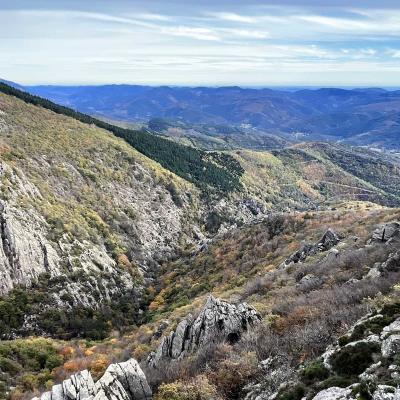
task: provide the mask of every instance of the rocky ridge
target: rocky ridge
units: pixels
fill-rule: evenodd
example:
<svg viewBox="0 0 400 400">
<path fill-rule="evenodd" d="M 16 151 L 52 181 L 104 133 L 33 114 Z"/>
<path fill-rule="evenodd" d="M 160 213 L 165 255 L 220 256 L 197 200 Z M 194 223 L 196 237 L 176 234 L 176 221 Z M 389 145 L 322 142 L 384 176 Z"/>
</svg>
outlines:
<svg viewBox="0 0 400 400">
<path fill-rule="evenodd" d="M 186 355 L 199 349 L 206 345 L 226 340 L 233 345 L 240 340 L 241 335 L 262 320 L 260 316 L 254 308 L 245 303 L 239 304 L 236 306 L 225 301 L 217 299 L 210 295 L 204 307 L 196 319 L 191 314 L 179 323 L 175 331 L 171 332 L 168 336 L 164 336 L 157 350 L 149 355 L 148 362 L 149 367 L 158 368 L 164 362 L 180 359 Z"/>
<path fill-rule="evenodd" d="M 236 306 L 225 301 L 210 296 L 196 319 L 191 315 L 184 319 L 170 335 L 164 336 L 159 347 L 156 352 L 151 354 L 146 363 L 146 367 L 155 368 L 161 367 L 163 363 L 180 359 L 192 352 L 199 350 L 205 345 L 226 341 L 232 344 L 240 339 L 240 336 L 261 321 L 261 317 L 254 308 L 244 303 Z M 31 400 L 145 400 L 151 398 L 151 391 L 145 375 L 136 360 L 132 359 L 125 362 L 110 365 L 103 376 L 95 383 L 90 373 L 86 370 L 80 372 L 59 384 L 54 386 L 51 390 Z"/>
</svg>

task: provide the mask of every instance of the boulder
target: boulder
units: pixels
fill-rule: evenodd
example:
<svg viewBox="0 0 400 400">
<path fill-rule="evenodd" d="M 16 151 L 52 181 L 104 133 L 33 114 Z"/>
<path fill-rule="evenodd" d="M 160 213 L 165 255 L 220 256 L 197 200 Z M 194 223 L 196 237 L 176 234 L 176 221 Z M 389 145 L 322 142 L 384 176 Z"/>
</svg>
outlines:
<svg viewBox="0 0 400 400">
<path fill-rule="evenodd" d="M 373 395 L 372 399 L 375 400 L 396 400 L 400 399 L 400 389 L 391 386 L 383 385 L 378 385 L 378 386 Z"/>
<path fill-rule="evenodd" d="M 351 397 L 350 397 L 352 389 L 350 387 L 346 388 L 332 387 L 319 392 L 313 399 L 314 400 L 348 400 L 353 398 Z"/>
<path fill-rule="evenodd" d="M 393 221 L 382 225 L 376 229 L 373 233 L 371 241 L 374 242 L 387 242 L 390 240 L 397 239 L 395 238 L 400 238 L 400 222 L 397 221 Z"/>
<path fill-rule="evenodd" d="M 395 253 L 390 254 L 388 259 L 383 263 L 382 264 L 380 268 L 383 272 L 391 272 L 398 271 L 400 268 L 400 251 L 398 251 Z"/>
<path fill-rule="evenodd" d="M 397 319 L 389 325 L 383 328 L 381 335 L 382 340 L 383 339 L 390 335 L 398 333 L 400 333 L 400 318 Z"/>
<path fill-rule="evenodd" d="M 333 230 L 329 228 L 324 234 L 322 238 L 320 240 L 316 245 L 319 249 L 321 251 L 326 251 L 330 249 L 338 243 L 339 243 L 340 239 L 339 237 Z"/>
<path fill-rule="evenodd" d="M 383 357 L 390 357 L 396 355 L 394 354 L 400 353 L 400 334 L 393 334 L 383 341 L 382 344 L 381 350 Z"/>
<path fill-rule="evenodd" d="M 301 248 L 294 253 L 281 264 L 279 268 L 284 269 L 288 267 L 289 265 L 304 262 L 309 256 L 332 249 L 340 240 L 339 236 L 331 229 L 328 229 L 317 243 L 313 244 L 305 244 L 301 246 Z M 338 252 L 334 252 L 334 257 L 338 256 Z"/>
<path fill-rule="evenodd" d="M 158 349 L 149 356 L 148 361 L 149 366 L 156 368 L 164 360 L 179 359 L 187 354 L 195 351 L 207 344 L 219 342 L 224 340 L 232 344 L 236 343 L 240 338 L 241 334 L 259 322 L 261 318 L 255 309 L 245 303 L 240 304 L 236 306 L 225 301 L 209 296 L 203 309 L 196 319 L 191 315 L 179 323 L 175 331 L 168 336 L 164 336 Z"/>
</svg>

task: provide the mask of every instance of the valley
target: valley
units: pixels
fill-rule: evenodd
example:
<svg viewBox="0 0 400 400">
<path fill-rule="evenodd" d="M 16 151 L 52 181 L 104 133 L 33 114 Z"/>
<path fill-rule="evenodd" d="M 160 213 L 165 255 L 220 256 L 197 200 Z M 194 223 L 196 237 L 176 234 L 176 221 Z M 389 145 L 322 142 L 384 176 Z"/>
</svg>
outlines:
<svg viewBox="0 0 400 400">
<path fill-rule="evenodd" d="M 365 390 L 358 372 L 343 370 L 340 364 L 322 368 L 320 356 L 341 337 L 335 351 L 340 354 L 347 336 L 353 341 L 352 326 L 367 314 L 383 309 L 383 321 L 370 329 L 375 333 L 396 322 L 399 315 L 400 162 L 396 153 L 351 146 L 341 141 L 297 141 L 282 133 L 255 139 L 258 144 L 243 144 L 244 128 L 196 125 L 195 130 L 207 129 L 205 134 L 171 134 L 178 127 L 153 120 L 131 126 L 98 119 L 45 100 L 3 83 L 0 87 L 0 276 L 0 398 L 67 400 L 81 398 L 110 399 L 154 399 L 189 399 L 193 393 L 199 400 L 268 399 L 275 393 L 278 400 L 310 398 L 335 386 L 347 390 Z M 394 387 L 399 378 L 390 376 L 397 352 L 382 351 L 383 373 L 374 375 L 373 394 L 380 385 Z M 184 133 L 194 129 L 191 121 L 179 124 Z M 220 134 L 232 136 L 232 142 L 221 141 Z M 378 354 L 377 348 L 370 347 L 367 354 Z"/>
</svg>

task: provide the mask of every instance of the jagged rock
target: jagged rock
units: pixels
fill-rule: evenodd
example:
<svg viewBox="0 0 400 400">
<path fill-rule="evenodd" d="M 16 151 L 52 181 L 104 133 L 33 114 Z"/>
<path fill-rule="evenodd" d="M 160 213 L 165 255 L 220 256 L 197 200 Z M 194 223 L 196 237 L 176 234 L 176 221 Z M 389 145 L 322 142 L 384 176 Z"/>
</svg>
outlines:
<svg viewBox="0 0 400 400">
<path fill-rule="evenodd" d="M 400 333 L 400 318 L 396 320 L 389 325 L 383 328 L 383 330 L 381 334 L 381 338 L 384 339 L 388 336 L 396 333 Z"/>
<path fill-rule="evenodd" d="M 313 274 L 306 274 L 298 283 L 298 285 L 302 286 L 303 285 L 307 285 L 318 284 L 322 282 L 321 279 Z"/>
<path fill-rule="evenodd" d="M 260 321 L 260 316 L 254 308 L 244 303 L 236 306 L 224 301 L 209 296 L 204 307 L 196 319 L 191 315 L 179 323 L 175 331 L 163 338 L 161 343 L 157 350 L 149 356 L 148 362 L 149 366 L 157 368 L 157 366 L 161 361 L 171 359 L 180 359 L 185 355 L 198 349 L 207 344 L 219 341 L 225 340 L 233 344 L 240 339 L 241 334 Z"/>
<path fill-rule="evenodd" d="M 305 244 L 301 246 L 301 248 L 294 253 L 281 264 L 279 268 L 284 269 L 288 267 L 289 265 L 303 262 L 310 256 L 322 252 L 329 250 L 338 243 L 339 243 L 340 239 L 338 235 L 331 229 L 328 229 L 317 243 L 313 244 Z"/>
<path fill-rule="evenodd" d="M 381 351 L 383 356 L 386 357 L 390 357 L 400 352 L 400 335 L 398 334 L 395 334 L 391 335 L 386 339 L 382 342 L 382 347 Z"/>
<path fill-rule="evenodd" d="M 395 253 L 390 254 L 388 259 L 382 264 L 380 269 L 384 272 L 388 271 L 389 272 L 398 271 L 400 268 L 400 251 L 398 251 Z"/>
<path fill-rule="evenodd" d="M 374 242 L 387 242 L 392 239 L 396 238 L 400 238 L 400 223 L 397 221 L 393 221 L 382 225 L 374 231 L 372 237 L 371 241 Z"/>
<path fill-rule="evenodd" d="M 271 400 L 275 398 L 279 389 L 286 386 L 291 381 L 293 376 L 295 373 L 294 369 L 290 366 L 290 361 L 284 357 L 280 356 L 274 356 L 262 361 L 261 362 L 258 367 L 265 377 L 264 381 L 249 384 L 244 388 L 245 400 Z"/>
<path fill-rule="evenodd" d="M 383 274 L 382 273 L 380 270 L 380 266 L 374 266 L 369 270 L 367 276 L 366 274 L 366 278 L 374 279 L 379 277 Z"/>
<path fill-rule="evenodd" d="M 136 360 L 130 359 L 128 361 L 116 364 L 111 364 L 107 369 L 103 376 L 95 384 L 90 373 L 86 370 L 80 372 L 72 376 L 60 384 L 53 386 L 52 390 L 41 395 L 40 400 L 147 400 L 151 398 L 152 393 L 144 374 Z M 33 400 L 39 400 L 36 396 Z"/>
<path fill-rule="evenodd" d="M 377 389 L 376 390 L 373 395 L 373 400 L 399 400 L 400 398 L 400 390 L 399 388 L 395 388 L 391 386 L 383 385 L 378 385 Z"/>
<path fill-rule="evenodd" d="M 346 388 L 332 387 L 318 393 L 313 399 L 314 400 L 349 400 L 353 398 L 350 395 L 352 390 L 350 387 Z"/>
<path fill-rule="evenodd" d="M 326 251 L 330 249 L 338 243 L 339 243 L 340 239 L 338 235 L 331 229 L 328 229 L 323 236 L 320 241 L 316 244 L 320 250 L 321 251 Z"/>
<path fill-rule="evenodd" d="M 150 398 L 152 394 L 144 374 L 136 360 L 131 359 L 125 362 L 116 364 L 112 364 L 109 366 L 104 374 L 95 385 L 95 391 L 97 394 L 101 392 L 107 393 L 110 390 L 120 393 L 126 392 L 126 397 L 115 397 L 118 399 L 144 400 Z"/>
<path fill-rule="evenodd" d="M 59 274 L 59 266 L 60 258 L 55 250 L 45 237 L 45 232 L 43 229 L 43 221 L 32 211 L 28 212 L 12 207 L 6 202 L 0 200 L 0 295 L 4 295 L 10 290 L 17 285 L 27 286 L 37 279 L 41 273 L 49 273 L 55 275 Z"/>
<path fill-rule="evenodd" d="M 374 364 L 373 364 L 369 367 L 362 373 L 359 375 L 359 379 L 362 381 L 367 381 L 371 382 L 375 380 L 376 378 L 377 377 L 373 374 L 375 373 L 377 369 L 381 367 L 382 363 L 381 361 L 378 362 Z"/>
</svg>

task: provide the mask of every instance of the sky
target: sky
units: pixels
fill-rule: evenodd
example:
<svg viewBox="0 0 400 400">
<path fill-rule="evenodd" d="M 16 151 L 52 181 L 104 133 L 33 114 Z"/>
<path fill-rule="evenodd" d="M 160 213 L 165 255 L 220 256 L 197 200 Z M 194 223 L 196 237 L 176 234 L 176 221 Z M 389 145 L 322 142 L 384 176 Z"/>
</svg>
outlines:
<svg viewBox="0 0 400 400">
<path fill-rule="evenodd" d="M 297 86 L 400 86 L 400 2 L 389 0 L 374 1 L 370 0 L 295 0 L 266 1 L 256 0 L 142 0 L 0 0 L 0 78 L 24 84 L 91 84 L 120 83 L 162 85 L 184 85 Z"/>
</svg>

